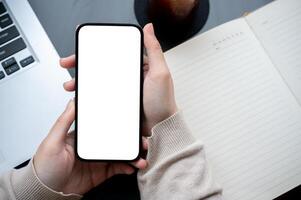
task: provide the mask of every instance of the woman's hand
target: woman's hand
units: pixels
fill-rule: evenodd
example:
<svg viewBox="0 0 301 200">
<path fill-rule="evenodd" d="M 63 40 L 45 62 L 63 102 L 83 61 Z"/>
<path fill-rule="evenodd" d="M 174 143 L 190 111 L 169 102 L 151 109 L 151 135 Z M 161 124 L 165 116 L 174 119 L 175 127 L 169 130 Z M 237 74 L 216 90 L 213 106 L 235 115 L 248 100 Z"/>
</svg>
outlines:
<svg viewBox="0 0 301 200">
<path fill-rule="evenodd" d="M 177 112 L 177 108 L 174 95 L 174 91 L 172 78 L 164 57 L 160 44 L 156 38 L 152 24 L 148 24 L 143 28 L 144 34 L 144 43 L 147 53 L 147 57 L 144 58 L 144 92 L 143 103 L 145 119 L 143 124 L 144 126 L 144 135 L 146 136 L 150 135 L 152 129 L 155 125 L 171 116 L 172 115 Z"/>
<path fill-rule="evenodd" d="M 68 131 L 75 118 L 75 107 L 74 102 L 72 99 L 68 104 L 65 110 L 55 123 L 47 137 L 44 140 L 39 147 L 34 157 L 33 163 L 38 177 L 42 182 L 53 190 L 62 192 L 66 194 L 72 193 L 83 194 L 112 176 L 118 174 L 132 174 L 134 171 L 134 167 L 141 169 L 145 168 L 147 164 L 145 160 L 141 159 L 130 164 L 124 163 L 82 162 L 75 157 L 74 144 L 74 132 L 68 133 Z M 148 147 L 147 146 L 144 139 L 144 148 Z"/>
</svg>

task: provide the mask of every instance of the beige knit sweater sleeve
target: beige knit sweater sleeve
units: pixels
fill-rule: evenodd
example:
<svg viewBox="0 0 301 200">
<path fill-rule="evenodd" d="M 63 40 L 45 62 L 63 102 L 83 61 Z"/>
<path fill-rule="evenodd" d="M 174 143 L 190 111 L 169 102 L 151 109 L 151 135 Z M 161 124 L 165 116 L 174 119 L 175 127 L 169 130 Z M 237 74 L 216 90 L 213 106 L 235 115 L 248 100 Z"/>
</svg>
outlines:
<svg viewBox="0 0 301 200">
<path fill-rule="evenodd" d="M 48 187 L 40 181 L 35 172 L 32 159 L 29 164 L 25 167 L 18 170 L 13 170 L 5 174 L 0 177 L 0 200 L 46 200 L 76 200 L 81 199 L 81 196 L 76 194 L 64 194 L 61 192 L 57 192 Z"/>
<path fill-rule="evenodd" d="M 210 170 L 206 161 L 203 145 L 193 137 L 184 120 L 181 112 L 178 112 L 169 118 L 158 124 L 152 129 L 152 134 L 149 140 L 149 149 L 147 157 L 149 164 L 148 168 L 145 170 L 140 170 L 138 173 L 138 181 L 141 197 L 142 199 L 153 200 L 170 199 L 175 200 L 197 200 L 201 199 L 212 200 L 222 199 L 221 190 L 215 183 L 212 178 Z"/>
<path fill-rule="evenodd" d="M 221 199 L 221 191 L 214 183 L 207 165 L 202 144 L 193 138 L 184 121 L 181 112 L 176 114 L 165 120 L 152 129 L 152 135 L 149 139 L 149 151 L 147 157 L 149 164 L 148 169 L 138 172 L 138 182 L 141 195 L 141 198 L 146 200 L 153 199 L 181 199 L 185 200 L 196 199 Z M 42 183 L 36 175 L 32 161 L 29 164 L 29 165 L 19 170 L 13 170 L 0 176 L 0 200 L 40 200 L 44 199 L 51 200 L 76 200 L 81 198 L 81 195 L 71 194 L 65 194 L 54 191 Z"/>
</svg>

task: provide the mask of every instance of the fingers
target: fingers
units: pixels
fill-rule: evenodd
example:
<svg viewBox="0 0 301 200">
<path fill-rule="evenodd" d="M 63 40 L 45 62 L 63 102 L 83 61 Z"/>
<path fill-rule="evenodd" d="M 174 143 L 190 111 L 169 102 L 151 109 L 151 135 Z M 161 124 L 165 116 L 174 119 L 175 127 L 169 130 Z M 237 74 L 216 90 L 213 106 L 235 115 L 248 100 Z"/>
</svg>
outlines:
<svg viewBox="0 0 301 200">
<path fill-rule="evenodd" d="M 148 57 L 145 55 L 143 55 L 143 65 L 148 65 Z"/>
<path fill-rule="evenodd" d="M 48 136 L 49 139 L 55 142 L 59 142 L 64 143 L 67 135 L 67 133 L 75 118 L 75 105 L 73 100 L 70 100 L 65 110 L 58 119 L 52 128 Z"/>
<path fill-rule="evenodd" d="M 134 162 L 130 163 L 130 164 L 136 168 L 141 169 L 142 169 L 142 170 L 147 168 L 147 161 L 144 159 L 140 158 L 140 159 Z"/>
<path fill-rule="evenodd" d="M 75 133 L 76 132 L 72 131 L 68 133 L 65 142 L 66 140 L 66 144 L 67 144 L 74 148 Z"/>
<path fill-rule="evenodd" d="M 65 58 L 61 58 L 60 61 L 60 65 L 64 68 L 73 68 L 75 65 L 75 56 L 74 54 L 70 56 Z M 63 86 L 66 91 L 74 91 L 75 87 L 75 81 L 73 78 L 72 80 L 65 82 Z"/>
<path fill-rule="evenodd" d="M 118 174 L 131 174 L 135 172 L 135 168 L 141 169 L 145 169 L 147 167 L 147 163 L 146 160 L 142 159 L 139 159 L 139 160 L 130 164 L 131 165 L 124 163 L 111 163 L 113 169 L 112 170 L 110 174 L 109 172 L 109 176 L 115 175 Z"/>
<path fill-rule="evenodd" d="M 112 171 L 108 173 L 108 177 L 110 177 L 117 174 L 127 174 L 129 175 L 135 172 L 135 169 L 131 166 L 125 163 L 112 163 Z"/>
<path fill-rule="evenodd" d="M 63 58 L 60 59 L 60 65 L 64 68 L 73 68 L 75 65 L 75 56 L 73 53 L 73 55 Z"/>
<path fill-rule="evenodd" d="M 145 54 L 144 56 L 143 59 L 143 68 L 144 76 L 145 78 L 147 71 L 148 73 L 149 67 L 148 58 Z"/>
<path fill-rule="evenodd" d="M 148 139 L 147 141 L 146 137 L 142 137 L 143 149 L 143 150 L 147 151 L 145 150 L 148 150 Z"/>
<path fill-rule="evenodd" d="M 63 86 L 66 91 L 74 91 L 75 89 L 75 80 L 73 77 L 73 79 L 64 83 Z"/>
<path fill-rule="evenodd" d="M 166 68 L 166 65 L 164 57 L 160 44 L 155 35 L 153 25 L 150 23 L 146 25 L 143 30 L 144 34 L 144 43 L 147 53 L 150 70 L 154 70 L 158 71 L 159 69 Z"/>
<path fill-rule="evenodd" d="M 140 158 L 140 159 L 134 162 L 130 163 L 133 166 L 139 169 L 143 169 L 147 168 L 148 163 L 147 162 L 145 159 Z M 143 149 L 145 152 L 148 148 L 148 140 L 144 137 L 142 139 L 142 143 Z"/>
</svg>

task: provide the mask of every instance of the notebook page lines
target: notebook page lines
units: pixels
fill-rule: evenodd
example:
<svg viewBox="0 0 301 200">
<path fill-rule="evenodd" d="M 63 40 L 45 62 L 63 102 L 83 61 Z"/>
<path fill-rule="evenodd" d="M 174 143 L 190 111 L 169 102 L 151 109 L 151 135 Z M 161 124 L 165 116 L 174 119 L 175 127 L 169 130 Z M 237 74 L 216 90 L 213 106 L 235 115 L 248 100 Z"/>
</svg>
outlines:
<svg viewBox="0 0 301 200">
<path fill-rule="evenodd" d="M 202 75 L 205 77 L 215 79 L 218 75 L 215 73 L 221 73 L 219 70 L 219 65 L 223 63 L 225 61 L 221 60 L 218 60 L 214 59 L 216 55 L 217 56 L 222 56 L 226 59 L 230 59 L 229 60 L 233 59 L 238 58 L 241 56 L 241 51 L 238 49 L 236 49 L 231 52 L 219 53 L 213 53 L 206 58 L 203 59 L 202 57 L 188 64 L 181 66 L 179 70 L 185 70 L 186 67 L 189 67 L 191 71 L 197 70 L 199 67 L 198 63 L 202 62 L 206 63 L 208 67 L 202 71 Z M 226 70 L 234 72 L 239 67 L 241 71 L 244 66 L 248 64 L 249 60 L 248 56 L 246 55 L 240 66 L 233 66 L 229 66 Z M 249 51 L 251 52 L 247 52 L 247 54 L 251 56 L 251 55 L 256 52 Z M 183 81 L 189 81 L 189 77 L 184 77 Z M 243 46 L 247 43 L 243 42 L 240 42 L 242 43 L 238 46 Z M 203 79 L 199 81 L 205 81 L 208 79 Z M 217 83 L 212 83 L 215 84 L 219 84 Z M 178 86 L 181 87 L 181 85 Z"/>
<path fill-rule="evenodd" d="M 275 65 L 289 86 L 301 105 L 301 34 L 300 36 L 301 28 L 301 1 L 297 0 L 288 0 L 284 1 L 279 0 L 270 6 L 259 10 L 247 17 L 246 18 L 251 27 Z"/>
<path fill-rule="evenodd" d="M 236 21 L 218 28 L 166 53 L 166 57 L 174 79 L 176 98 L 180 108 L 184 110 L 185 117 L 194 135 L 204 142 L 208 159 L 213 169 L 214 176 L 223 187 L 225 199 L 259 199 L 263 194 L 267 194 L 269 198 L 273 198 L 293 187 L 301 177 L 300 170 L 295 170 L 301 167 L 301 160 L 296 152 L 301 151 L 301 110 L 296 100 L 262 48 L 260 44 L 249 28 L 247 24 L 240 21 Z M 219 43 L 219 49 L 214 45 L 215 41 L 221 41 L 234 33 L 239 33 L 239 37 Z M 295 179 L 279 186 L 280 182 L 287 181 L 292 175 Z"/>
<path fill-rule="evenodd" d="M 288 141 L 292 141 L 289 146 L 287 144 L 283 150 L 290 150 L 291 153 L 297 153 L 297 149 L 292 148 L 296 145 L 300 145 L 300 141 L 296 140 L 293 140 L 295 135 L 293 135 L 292 131 L 294 131 L 297 126 L 296 124 L 291 124 L 293 125 L 286 126 L 287 131 L 290 135 L 286 138 L 282 138 L 282 140 L 279 140 L 279 138 L 270 138 L 266 136 L 260 137 L 258 137 L 258 141 L 260 138 L 262 141 L 262 146 L 271 144 L 269 143 L 272 142 L 276 142 L 280 145 L 285 145 Z M 273 149 L 269 150 L 271 151 L 266 151 L 260 154 L 260 158 L 257 158 L 265 162 L 270 161 L 268 160 L 273 161 L 272 157 L 268 156 L 275 150 Z M 249 149 L 248 152 L 244 152 L 246 153 L 241 156 L 246 155 L 251 153 L 254 154 L 254 155 L 258 153 L 258 149 Z M 251 143 L 248 145 L 253 146 L 255 146 L 257 141 L 251 140 L 249 141 L 243 141 Z M 291 157 L 284 155 L 278 155 L 281 156 L 283 162 L 286 159 L 292 159 Z M 228 160 L 229 163 L 238 158 L 239 157 L 234 155 L 230 160 Z M 235 173 L 235 171 L 230 171 L 225 170 L 225 173 L 226 171 L 228 177 L 232 174 L 230 173 Z M 232 178 L 224 180 L 230 183 L 231 181 L 235 181 L 235 178 L 230 177 Z M 248 161 L 247 160 L 243 160 L 239 163 L 242 164 L 249 164 L 247 163 Z M 282 129 L 284 127 L 280 125 L 278 126 L 274 126 Z M 263 167 L 259 169 L 261 170 L 265 170 L 269 168 L 263 168 Z M 224 155 L 218 155 L 217 158 L 222 156 Z M 223 163 L 227 165 L 227 162 Z M 275 174 L 275 171 L 271 172 Z M 245 172 L 247 172 L 247 167 Z M 225 151 L 228 149 L 224 149 Z M 265 172 L 265 176 L 267 175 Z M 261 178 L 264 177 L 263 175 Z M 264 127 L 263 130 L 265 130 Z M 276 164 L 278 163 L 273 163 Z M 225 177 L 220 177 L 223 178 Z"/>
</svg>

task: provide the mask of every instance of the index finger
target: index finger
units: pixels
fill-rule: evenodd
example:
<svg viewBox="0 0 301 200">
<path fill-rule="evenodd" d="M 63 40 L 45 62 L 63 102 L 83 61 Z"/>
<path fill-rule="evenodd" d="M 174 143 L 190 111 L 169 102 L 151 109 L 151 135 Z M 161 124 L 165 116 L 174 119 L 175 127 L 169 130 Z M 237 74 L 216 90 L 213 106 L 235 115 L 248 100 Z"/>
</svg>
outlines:
<svg viewBox="0 0 301 200">
<path fill-rule="evenodd" d="M 64 142 L 67 136 L 67 133 L 71 126 L 75 118 L 75 105 L 73 100 L 70 100 L 65 110 L 58 119 L 50 131 L 50 132 L 47 137 L 48 138 L 53 141 Z"/>
<path fill-rule="evenodd" d="M 75 67 L 75 56 L 74 54 L 67 57 L 63 58 L 60 59 L 60 65 L 64 68 L 71 68 Z"/>
</svg>

